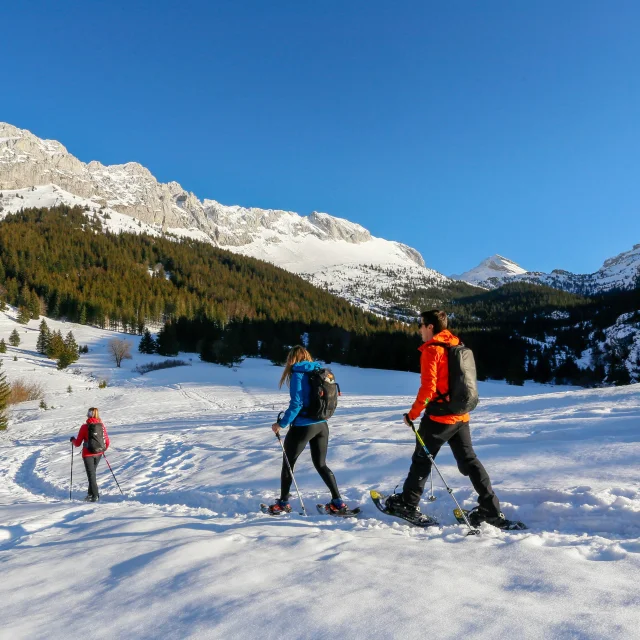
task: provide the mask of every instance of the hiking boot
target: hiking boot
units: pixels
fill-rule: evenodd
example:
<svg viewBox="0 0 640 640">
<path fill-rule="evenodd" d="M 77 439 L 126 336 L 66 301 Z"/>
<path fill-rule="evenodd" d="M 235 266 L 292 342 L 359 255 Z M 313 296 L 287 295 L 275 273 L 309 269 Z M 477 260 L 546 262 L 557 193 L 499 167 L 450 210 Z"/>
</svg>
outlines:
<svg viewBox="0 0 640 640">
<path fill-rule="evenodd" d="M 498 513 L 498 515 L 492 515 L 488 512 L 480 507 L 476 507 L 467 514 L 470 524 L 475 527 L 484 522 L 502 530 L 524 530 L 528 527 L 523 523 L 519 521 L 513 521 L 506 518 L 502 512 Z"/>
<path fill-rule="evenodd" d="M 487 521 L 492 520 L 496 521 L 501 516 L 503 517 L 500 512 L 497 516 L 484 509 L 478 506 L 467 512 L 467 517 L 470 523 L 474 527 L 478 527 L 482 523 Z"/>
<path fill-rule="evenodd" d="M 341 498 L 337 498 L 332 500 L 331 502 L 326 505 L 327 510 L 333 514 L 343 514 L 348 513 L 349 509 L 347 505 Z"/>
<path fill-rule="evenodd" d="M 288 501 L 277 500 L 275 504 L 269 506 L 268 509 L 270 514 L 274 515 L 278 515 L 286 513 L 291 513 L 292 509 Z"/>
<path fill-rule="evenodd" d="M 85 502 L 91 502 L 93 498 L 94 497 L 90 494 L 86 494 L 88 495 L 82 500 Z"/>
<path fill-rule="evenodd" d="M 393 494 L 386 499 L 385 504 L 385 510 L 391 514 L 396 514 L 404 516 L 417 517 L 420 513 L 420 509 L 406 503 L 403 498 L 403 494 Z"/>
</svg>

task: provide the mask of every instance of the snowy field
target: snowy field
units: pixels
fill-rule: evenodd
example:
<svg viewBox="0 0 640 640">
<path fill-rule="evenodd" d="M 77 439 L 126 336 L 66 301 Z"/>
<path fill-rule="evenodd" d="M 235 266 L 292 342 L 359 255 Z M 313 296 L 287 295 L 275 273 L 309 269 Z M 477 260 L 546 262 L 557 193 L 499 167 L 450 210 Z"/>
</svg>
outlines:
<svg viewBox="0 0 640 640">
<path fill-rule="evenodd" d="M 0 639 L 27 639 L 343 638 L 490 638 L 601 639 L 640 638 L 640 386 L 592 390 L 480 383 L 482 402 L 471 418 L 476 450 L 489 471 L 506 515 L 529 523 L 525 532 L 501 532 L 484 524 L 480 537 L 468 537 L 452 516 L 452 500 L 436 482 L 437 501 L 422 508 L 440 519 L 441 528 L 414 529 L 379 513 L 367 497 L 370 488 L 391 491 L 406 475 L 414 441 L 400 418 L 413 401 L 418 375 L 333 366 L 344 393 L 333 421 L 328 461 L 349 504 L 364 509 L 360 519 L 345 521 L 319 515 L 272 518 L 259 513 L 257 504 L 277 498 L 281 455 L 269 425 L 286 405 L 287 393 L 276 389 L 281 370 L 264 361 L 251 359 L 232 369 L 199 362 L 196 355 L 180 354 L 192 365 L 140 375 L 131 371 L 136 364 L 164 359 L 137 354 L 137 337 L 118 335 L 132 341 L 134 357 L 117 370 L 107 358 L 106 345 L 114 333 L 48 320 L 51 329 L 72 330 L 79 344 L 88 344 L 91 351 L 63 373 L 35 352 L 38 321 L 20 327 L 11 312 L 0 314 L 0 338 L 18 328 L 23 344 L 1 356 L 8 378 L 40 381 L 46 392 L 47 411 L 30 401 L 12 409 L 10 430 L 0 435 Z M 76 435 L 89 406 L 98 406 L 113 443 L 107 455 L 127 496 L 122 498 L 104 462 L 98 467 L 101 503 L 85 505 L 86 479 L 78 448 L 75 452 L 73 501 L 69 501 L 70 435 Z M 295 474 L 308 509 L 329 497 L 305 451 Z M 460 475 L 447 447 L 437 461 L 459 500 L 470 508 L 476 501 L 468 480 Z M 109 378 L 108 388 L 97 388 L 102 378 Z"/>
</svg>

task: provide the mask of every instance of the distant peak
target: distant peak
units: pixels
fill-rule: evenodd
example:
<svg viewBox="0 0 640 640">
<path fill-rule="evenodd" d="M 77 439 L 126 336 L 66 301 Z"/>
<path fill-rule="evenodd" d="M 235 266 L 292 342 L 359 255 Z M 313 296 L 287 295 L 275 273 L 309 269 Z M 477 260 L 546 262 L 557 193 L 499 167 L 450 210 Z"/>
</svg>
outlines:
<svg viewBox="0 0 640 640">
<path fill-rule="evenodd" d="M 517 275 L 527 273 L 527 270 L 518 265 L 517 263 L 505 257 L 498 254 L 494 254 L 484 260 L 476 267 L 459 275 L 452 275 L 451 277 L 458 280 L 462 280 L 474 284 L 480 284 L 492 278 Z"/>
</svg>

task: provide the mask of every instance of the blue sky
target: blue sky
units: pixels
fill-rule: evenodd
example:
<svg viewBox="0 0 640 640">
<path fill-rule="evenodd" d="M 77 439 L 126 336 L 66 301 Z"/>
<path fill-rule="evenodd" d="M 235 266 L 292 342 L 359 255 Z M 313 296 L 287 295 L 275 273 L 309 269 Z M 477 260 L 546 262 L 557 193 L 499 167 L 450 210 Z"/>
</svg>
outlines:
<svg viewBox="0 0 640 640">
<path fill-rule="evenodd" d="M 640 2 L 620 0 L 610 3 L 580 0 L 523 2 L 290 1 L 74 2 L 5 3 L 2 10 L 0 118 L 45 138 L 57 139 L 84 162 L 96 159 L 106 164 L 139 161 L 161 181 L 176 180 L 199 197 L 231 204 L 292 210 L 304 214 L 321 210 L 362 224 L 377 236 L 404 242 L 420 250 L 429 266 L 447 274 L 464 271 L 497 252 L 534 271 L 561 268 L 583 273 L 597 270 L 605 259 L 640 243 L 640 37 Z"/>
</svg>

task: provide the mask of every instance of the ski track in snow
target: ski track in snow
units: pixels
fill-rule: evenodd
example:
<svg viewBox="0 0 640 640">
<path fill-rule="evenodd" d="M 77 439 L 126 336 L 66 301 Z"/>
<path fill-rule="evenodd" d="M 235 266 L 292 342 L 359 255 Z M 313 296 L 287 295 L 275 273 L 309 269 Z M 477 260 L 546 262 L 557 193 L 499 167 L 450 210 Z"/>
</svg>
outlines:
<svg viewBox="0 0 640 640">
<path fill-rule="evenodd" d="M 531 385 L 520 389 L 493 382 L 481 384 L 482 403 L 471 419 L 476 451 L 488 470 L 506 516 L 526 521 L 530 531 L 502 532 L 483 524 L 480 538 L 468 538 L 452 516 L 453 502 L 435 476 L 436 502 L 423 505 L 442 525 L 421 531 L 378 512 L 367 496 L 372 487 L 388 492 L 406 476 L 414 443 L 399 418 L 411 404 L 418 380 L 417 375 L 332 366 L 345 392 L 331 427 L 329 463 L 349 504 L 364 511 L 359 519 L 341 520 L 315 514 L 315 504 L 329 498 L 305 451 L 296 466 L 296 476 L 310 517 L 294 514 L 277 519 L 259 513 L 258 504 L 278 497 L 281 452 L 269 426 L 287 401 L 286 391 L 277 391 L 278 368 L 265 361 L 248 360 L 233 369 L 192 361 L 190 366 L 137 375 L 133 366 L 158 358 L 138 354 L 119 371 L 106 358 L 106 343 L 113 333 L 48 320 L 51 329 L 73 330 L 79 344 L 89 344 L 91 352 L 63 373 L 35 352 L 37 321 L 19 329 L 23 344 L 1 356 L 7 376 L 41 381 L 52 409 L 43 412 L 33 400 L 13 408 L 10 430 L 0 436 L 0 561 L 3 573 L 0 602 L 1 638 L 81 638 L 87 623 L 76 603 L 90 597 L 99 618 L 109 621 L 92 629 L 97 638 L 387 638 L 452 637 L 597 638 L 634 638 L 640 618 L 637 583 L 640 572 L 640 386 L 587 390 Z M 84 504 L 86 477 L 78 448 L 73 459 L 74 500 L 69 502 L 70 443 L 90 405 L 98 405 L 113 442 L 107 456 L 127 497 L 122 498 L 104 461 L 99 464 L 100 504 Z M 476 496 L 445 446 L 436 461 L 459 501 L 470 509 Z M 0 334 L 6 338 L 16 324 L 14 311 L 0 314 Z M 107 389 L 96 388 L 101 378 L 111 379 Z"/>
</svg>

